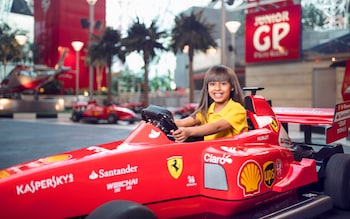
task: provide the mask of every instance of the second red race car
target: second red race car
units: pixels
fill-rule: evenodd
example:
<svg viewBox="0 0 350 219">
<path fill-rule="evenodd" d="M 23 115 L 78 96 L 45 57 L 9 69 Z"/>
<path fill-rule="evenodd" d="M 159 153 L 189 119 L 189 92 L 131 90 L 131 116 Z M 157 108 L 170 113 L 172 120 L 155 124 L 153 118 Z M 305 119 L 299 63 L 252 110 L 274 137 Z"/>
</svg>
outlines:
<svg viewBox="0 0 350 219">
<path fill-rule="evenodd" d="M 140 120 L 139 116 L 131 110 L 125 107 L 123 107 L 113 104 L 106 106 L 100 105 L 94 100 L 92 100 L 87 103 L 78 103 L 73 106 L 73 111 L 71 116 L 71 120 L 75 122 L 79 122 L 81 120 L 93 122 L 106 121 L 110 124 L 114 124 L 120 121 L 126 121 L 132 124 L 136 121 Z"/>
<path fill-rule="evenodd" d="M 230 218 L 313 218 L 333 208 L 350 209 L 350 154 L 345 154 L 341 144 L 318 144 L 292 141 L 282 123 L 294 122 L 306 125 L 322 124 L 331 126 L 327 129 L 327 139 L 332 142 L 345 137 L 349 127 L 350 109 L 350 102 L 339 103 L 330 115 L 327 111 L 324 115 L 309 113 L 307 108 L 300 111 L 279 109 L 275 111 L 263 97 L 254 93 L 260 88 L 249 88 L 253 93 L 245 98 L 245 105 L 250 126 L 248 131 L 231 137 L 204 141 L 175 142 L 170 131 L 177 129 L 169 110 L 156 106 L 148 106 L 142 113 L 142 120 L 134 130 L 123 140 L 96 145 L 27 162 L 0 171 L 0 202 L 2 218 L 49 218 L 53 219 L 72 218 L 98 219 L 151 218 L 211 218 L 215 219 Z"/>
</svg>

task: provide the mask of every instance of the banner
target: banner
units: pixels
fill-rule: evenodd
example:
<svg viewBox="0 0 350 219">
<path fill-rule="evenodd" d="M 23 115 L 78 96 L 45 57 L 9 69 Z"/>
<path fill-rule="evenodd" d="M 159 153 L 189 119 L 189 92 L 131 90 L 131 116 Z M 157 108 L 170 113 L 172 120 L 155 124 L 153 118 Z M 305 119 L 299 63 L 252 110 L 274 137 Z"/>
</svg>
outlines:
<svg viewBox="0 0 350 219">
<path fill-rule="evenodd" d="M 246 63 L 270 62 L 279 61 L 295 60 L 300 58 L 301 36 L 301 5 L 293 5 L 291 6 L 285 7 L 272 10 L 249 14 L 246 15 L 246 35 L 245 33 L 246 41 L 245 47 L 246 55 Z"/>
</svg>

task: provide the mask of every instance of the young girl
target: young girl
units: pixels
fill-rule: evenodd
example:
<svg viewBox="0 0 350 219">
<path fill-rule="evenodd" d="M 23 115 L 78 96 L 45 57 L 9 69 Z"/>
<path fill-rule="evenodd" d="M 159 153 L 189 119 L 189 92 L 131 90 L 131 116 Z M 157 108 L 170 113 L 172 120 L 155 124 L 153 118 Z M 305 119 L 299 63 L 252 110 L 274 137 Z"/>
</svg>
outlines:
<svg viewBox="0 0 350 219">
<path fill-rule="evenodd" d="M 224 137 L 228 137 L 248 130 L 246 115 L 246 111 L 243 105 L 243 94 L 236 75 L 232 69 L 223 65 L 217 65 L 210 68 L 206 73 L 203 86 L 201 93 L 201 97 L 199 105 L 196 111 L 190 116 L 183 119 L 175 120 L 175 123 L 179 128 L 171 133 L 175 139 L 175 141 L 182 142 L 191 136 L 204 136 L 204 140 L 209 140 Z"/>
</svg>

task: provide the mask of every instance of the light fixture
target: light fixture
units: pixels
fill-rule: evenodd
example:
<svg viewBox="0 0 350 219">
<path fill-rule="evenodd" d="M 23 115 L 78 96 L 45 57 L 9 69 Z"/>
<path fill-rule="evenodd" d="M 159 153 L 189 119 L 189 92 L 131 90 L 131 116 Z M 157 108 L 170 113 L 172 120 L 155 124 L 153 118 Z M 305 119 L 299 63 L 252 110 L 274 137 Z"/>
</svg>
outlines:
<svg viewBox="0 0 350 219">
<path fill-rule="evenodd" d="M 86 0 L 89 5 L 95 5 L 97 1 L 98 0 Z"/>
<path fill-rule="evenodd" d="M 225 23 L 227 29 L 228 29 L 230 33 L 235 33 L 233 34 L 237 33 L 237 32 L 241 25 L 241 23 L 237 21 L 229 21 Z"/>
<path fill-rule="evenodd" d="M 73 41 L 71 44 L 73 48 L 76 52 L 79 52 L 82 48 L 84 44 L 83 42 L 79 41 Z"/>
<path fill-rule="evenodd" d="M 71 44 L 76 53 L 76 89 L 75 87 L 76 93 L 76 97 L 78 103 L 79 100 L 79 53 L 82 48 L 84 45 L 84 43 L 80 41 L 73 41 Z"/>
<path fill-rule="evenodd" d="M 27 39 L 27 36 L 25 35 L 15 35 L 15 39 L 17 43 L 21 46 L 22 46 L 26 43 Z"/>
<path fill-rule="evenodd" d="M 189 51 L 189 46 L 187 45 L 185 45 L 182 52 L 184 53 L 188 53 Z"/>
<path fill-rule="evenodd" d="M 235 35 L 240 27 L 241 25 L 241 23 L 237 21 L 229 21 L 225 23 L 226 28 L 228 29 L 231 34 L 231 45 L 232 49 L 231 58 L 231 63 L 232 61 L 231 67 L 234 71 L 235 70 L 236 56 L 235 36 Z"/>
</svg>

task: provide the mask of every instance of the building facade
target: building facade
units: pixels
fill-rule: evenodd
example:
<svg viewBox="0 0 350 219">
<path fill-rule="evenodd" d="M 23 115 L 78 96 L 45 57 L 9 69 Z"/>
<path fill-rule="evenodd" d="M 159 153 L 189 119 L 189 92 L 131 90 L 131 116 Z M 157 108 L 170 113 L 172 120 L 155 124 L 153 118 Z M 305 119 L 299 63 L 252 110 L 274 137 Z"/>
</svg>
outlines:
<svg viewBox="0 0 350 219">
<path fill-rule="evenodd" d="M 317 51 L 316 47 L 326 44 L 333 44 L 350 32 L 343 23 L 335 22 L 333 27 L 321 28 L 307 31 L 302 29 L 301 22 L 301 11 L 300 4 L 296 4 L 292 1 L 279 1 L 283 4 L 259 10 L 254 6 L 254 10 L 247 10 L 244 25 L 240 28 L 244 28 L 244 35 L 235 36 L 236 53 L 234 66 L 242 86 L 257 86 L 266 88 L 259 93 L 272 100 L 273 106 L 320 107 L 334 107 L 335 103 L 342 101 L 341 91 L 345 67 L 331 67 L 333 62 L 350 58 L 350 47 L 345 45 L 346 50 L 340 52 L 336 49 L 327 51 Z M 203 76 L 209 65 L 220 64 L 220 51 L 213 54 L 196 54 L 194 58 L 194 67 L 196 83 L 196 89 L 200 89 Z M 176 84 L 187 88 L 188 81 L 187 77 L 188 71 L 186 54 L 180 54 L 178 58 L 176 74 Z M 220 27 L 220 10 L 213 10 L 207 17 L 215 26 Z M 255 19 L 264 22 L 258 29 L 258 25 L 254 26 Z M 232 16 L 233 11 L 227 11 L 227 22 Z M 226 39 L 230 42 L 231 35 L 226 31 Z M 325 5 L 332 10 L 333 1 Z M 228 49 L 226 55 L 230 61 L 230 53 Z M 345 2 L 350 3 L 345 0 L 337 3 L 341 5 Z M 232 67 L 233 63 L 228 61 L 228 65 Z M 219 42 L 220 36 L 214 35 Z M 261 20 L 267 18 L 276 20 Z M 299 10 L 298 15 L 293 13 Z M 269 40 L 270 44 L 263 43 Z M 284 26 L 289 32 L 283 30 Z M 221 33 L 219 28 L 216 33 Z"/>
</svg>

